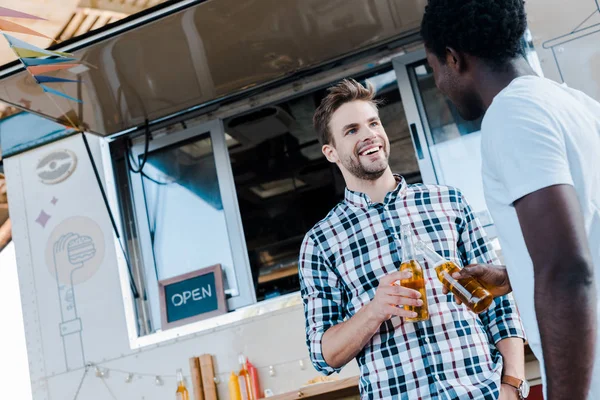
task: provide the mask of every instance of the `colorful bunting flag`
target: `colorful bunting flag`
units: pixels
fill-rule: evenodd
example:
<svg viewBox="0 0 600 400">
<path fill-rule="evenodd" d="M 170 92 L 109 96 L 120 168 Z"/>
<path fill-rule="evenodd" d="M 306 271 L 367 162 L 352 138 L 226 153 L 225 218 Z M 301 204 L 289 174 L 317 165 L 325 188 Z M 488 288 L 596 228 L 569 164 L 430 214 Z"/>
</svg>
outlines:
<svg viewBox="0 0 600 400">
<path fill-rule="evenodd" d="M 66 82 L 78 82 L 77 80 L 67 79 L 49 76 L 39 75 L 34 75 L 34 77 L 38 83 L 45 83 Z"/>
<path fill-rule="evenodd" d="M 35 16 L 10 9 L 4 7 L 0 7 L 0 17 L 20 18 L 29 19 L 39 20 L 43 20 L 45 21 L 46 19 Z"/>
<path fill-rule="evenodd" d="M 69 53 L 60 52 L 52 51 L 44 49 L 37 47 L 3 32 L 4 36 L 12 47 L 36 52 L 45 54 L 49 56 L 61 56 L 72 57 L 73 55 Z"/>
<path fill-rule="evenodd" d="M 82 65 L 80 64 L 56 64 L 54 65 L 48 65 L 32 66 L 27 68 L 28 71 L 33 75 L 43 74 L 49 72 L 71 68 Z"/>
<path fill-rule="evenodd" d="M 45 92 L 57 95 L 61 97 L 63 97 L 76 102 L 78 103 L 82 103 L 82 101 L 73 97 L 66 95 L 66 94 L 51 88 L 45 85 L 41 84 L 40 85 L 44 91 Z"/>
<path fill-rule="evenodd" d="M 75 56 L 71 53 L 62 52 L 54 51 L 50 51 L 50 52 L 55 54 L 59 56 L 72 57 L 74 57 Z"/>
<path fill-rule="evenodd" d="M 43 84 L 44 83 L 74 83 L 80 81 L 43 75 L 45 73 L 74 67 L 81 64 L 68 63 L 75 60 L 74 56 L 68 53 L 51 51 L 34 46 L 30 44 L 5 33 L 7 31 L 49 38 L 47 36 L 16 23 L 6 20 L 0 19 L 0 30 L 17 56 L 45 93 L 56 95 L 82 104 L 82 101 Z M 28 18 L 31 19 L 44 20 L 31 15 L 8 9 L 4 7 L 0 7 L 0 17 Z"/>
<path fill-rule="evenodd" d="M 45 65 L 59 63 L 67 62 L 75 60 L 74 58 L 56 58 L 52 59 L 34 58 L 20 58 L 23 63 L 28 67 L 41 65 Z"/>
<path fill-rule="evenodd" d="M 30 58 L 49 57 L 47 56 L 49 55 L 44 52 L 40 52 L 22 48 L 16 47 L 12 47 L 13 51 L 16 53 L 19 58 Z"/>
<path fill-rule="evenodd" d="M 9 21 L 0 19 L 0 30 L 13 32 L 20 33 L 51 39 L 47 36 L 38 32 L 16 23 Z"/>
</svg>

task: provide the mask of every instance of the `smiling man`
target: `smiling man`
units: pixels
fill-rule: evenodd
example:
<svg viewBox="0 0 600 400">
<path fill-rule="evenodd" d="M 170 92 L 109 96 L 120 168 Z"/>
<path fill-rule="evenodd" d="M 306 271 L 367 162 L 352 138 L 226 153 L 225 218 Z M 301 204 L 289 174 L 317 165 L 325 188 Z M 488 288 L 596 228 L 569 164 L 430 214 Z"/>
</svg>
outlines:
<svg viewBox="0 0 600 400">
<path fill-rule="evenodd" d="M 388 164 L 390 144 L 379 117 L 373 91 L 352 80 L 345 80 L 330 89 L 314 115 L 314 124 L 327 159 L 338 166 L 346 182 L 345 199 L 308 232 L 303 242 L 299 262 L 302 295 L 305 309 L 307 342 L 313 364 L 317 370 L 327 374 L 336 372 L 355 357 L 361 370 L 360 388 L 362 399 L 518 399 L 516 391 L 509 386 L 501 385 L 502 374 L 524 380 L 523 330 L 511 296 L 498 297 L 489 309 L 478 315 L 455 303 L 450 295 L 445 294 L 432 266 L 422 261 L 430 316 L 428 320 L 412 323 L 404 322 L 403 318 L 416 315 L 404 309 L 404 305 L 421 306 L 420 292 L 393 283 L 408 277 L 398 271 L 402 252 L 399 234 L 401 225 L 409 225 L 416 237 L 428 243 L 439 253 L 460 265 L 497 262 L 495 254 L 487 242 L 483 229 L 460 191 L 453 188 L 429 185 L 408 185 L 402 177 L 393 174 Z"/>
</svg>

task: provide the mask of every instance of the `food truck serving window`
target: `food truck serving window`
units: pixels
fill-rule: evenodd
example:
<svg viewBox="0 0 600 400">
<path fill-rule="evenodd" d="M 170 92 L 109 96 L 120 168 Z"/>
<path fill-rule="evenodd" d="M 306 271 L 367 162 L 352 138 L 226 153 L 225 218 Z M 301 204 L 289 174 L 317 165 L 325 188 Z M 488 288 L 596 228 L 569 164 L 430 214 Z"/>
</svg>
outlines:
<svg viewBox="0 0 600 400">
<path fill-rule="evenodd" d="M 272 304 L 269 300 L 299 292 L 298 258 L 302 240 L 307 231 L 343 199 L 345 184 L 337 167 L 326 160 L 312 127 L 312 115 L 326 92 L 320 88 L 208 123 L 188 121 L 166 134 L 137 138 L 132 147 L 123 139 L 112 149 L 123 222 L 128 238 L 126 250 L 139 291 L 146 294 L 147 300 L 141 294 L 136 305 L 139 336 L 207 322 L 201 313 L 202 309 L 217 315 L 216 298 L 205 296 L 221 289 L 229 312 L 249 306 Z M 389 138 L 392 154 L 390 166 L 410 183 L 422 182 L 394 71 L 389 63 L 374 71 L 354 77 L 363 82 L 367 80 L 375 87 L 378 100 L 383 100 L 380 116 Z M 193 279 L 212 268 L 217 268 L 219 275 L 208 278 L 212 285 L 195 288 Z M 171 304 L 168 290 L 163 288 L 176 286 L 185 288 L 174 295 L 175 302 Z M 171 324 L 170 316 L 191 313 L 188 319 Z M 203 306 L 200 302 L 211 300 L 214 307 Z"/>
<path fill-rule="evenodd" d="M 126 251 L 136 296 L 137 329 L 140 336 L 171 328 L 173 324 L 165 323 L 166 309 L 187 307 L 195 303 L 195 313 L 177 324 L 182 325 L 203 319 L 203 313 L 215 311 L 209 307 L 203 307 L 201 303 L 213 302 L 222 297 L 227 299 L 227 306 L 218 310 L 232 310 L 251 304 L 255 301 L 232 183 L 226 147 L 236 142 L 225 138 L 219 121 L 190 126 L 171 136 L 150 139 L 150 134 L 132 146 L 114 146 L 113 153 L 123 224 L 128 239 Z M 219 273 L 212 276 L 213 284 L 209 287 L 192 287 L 195 281 L 188 277 L 202 275 L 203 271 L 216 267 Z M 177 281 L 186 287 L 185 293 L 166 295 Z"/>
</svg>

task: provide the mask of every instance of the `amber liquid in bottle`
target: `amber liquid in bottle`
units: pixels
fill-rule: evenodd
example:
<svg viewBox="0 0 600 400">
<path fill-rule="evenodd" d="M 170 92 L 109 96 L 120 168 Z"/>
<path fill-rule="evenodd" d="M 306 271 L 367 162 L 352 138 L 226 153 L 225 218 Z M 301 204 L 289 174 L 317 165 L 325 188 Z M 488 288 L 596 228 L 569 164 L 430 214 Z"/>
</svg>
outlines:
<svg viewBox="0 0 600 400">
<path fill-rule="evenodd" d="M 401 280 L 400 285 L 420 292 L 423 306 L 404 306 L 405 310 L 414 312 L 418 315 L 413 318 L 405 318 L 405 322 L 416 322 L 429 319 L 427 299 L 423 270 L 420 264 L 416 261 L 414 249 L 412 232 L 411 227 L 407 225 L 402 225 L 401 232 L 403 261 L 399 268 L 400 271 L 410 271 L 412 274 L 412 278 Z"/>
<path fill-rule="evenodd" d="M 178 386 L 176 392 L 176 400 L 189 400 L 189 394 L 184 382 L 182 370 L 178 368 L 177 373 L 177 380 Z"/>
<path fill-rule="evenodd" d="M 454 294 L 465 305 L 474 312 L 478 314 L 486 310 L 493 303 L 493 296 L 480 282 L 473 278 L 457 279 L 452 278 L 452 274 L 460 271 L 460 268 L 454 263 L 443 258 L 421 241 L 417 243 L 417 249 L 422 252 L 428 260 L 434 264 L 438 278 L 446 288 Z"/>
</svg>

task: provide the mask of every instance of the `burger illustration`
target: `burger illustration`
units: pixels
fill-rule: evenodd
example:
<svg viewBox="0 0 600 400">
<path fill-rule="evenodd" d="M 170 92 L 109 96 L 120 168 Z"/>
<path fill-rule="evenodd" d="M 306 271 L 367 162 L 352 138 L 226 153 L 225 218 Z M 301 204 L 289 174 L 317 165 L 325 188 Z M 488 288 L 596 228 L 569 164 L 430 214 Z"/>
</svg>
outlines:
<svg viewBox="0 0 600 400">
<path fill-rule="evenodd" d="M 69 260 L 71 264 L 80 264 L 88 261 L 93 258 L 96 253 L 96 249 L 94 245 L 93 240 L 88 236 L 81 236 L 69 242 L 67 248 Z"/>
</svg>

